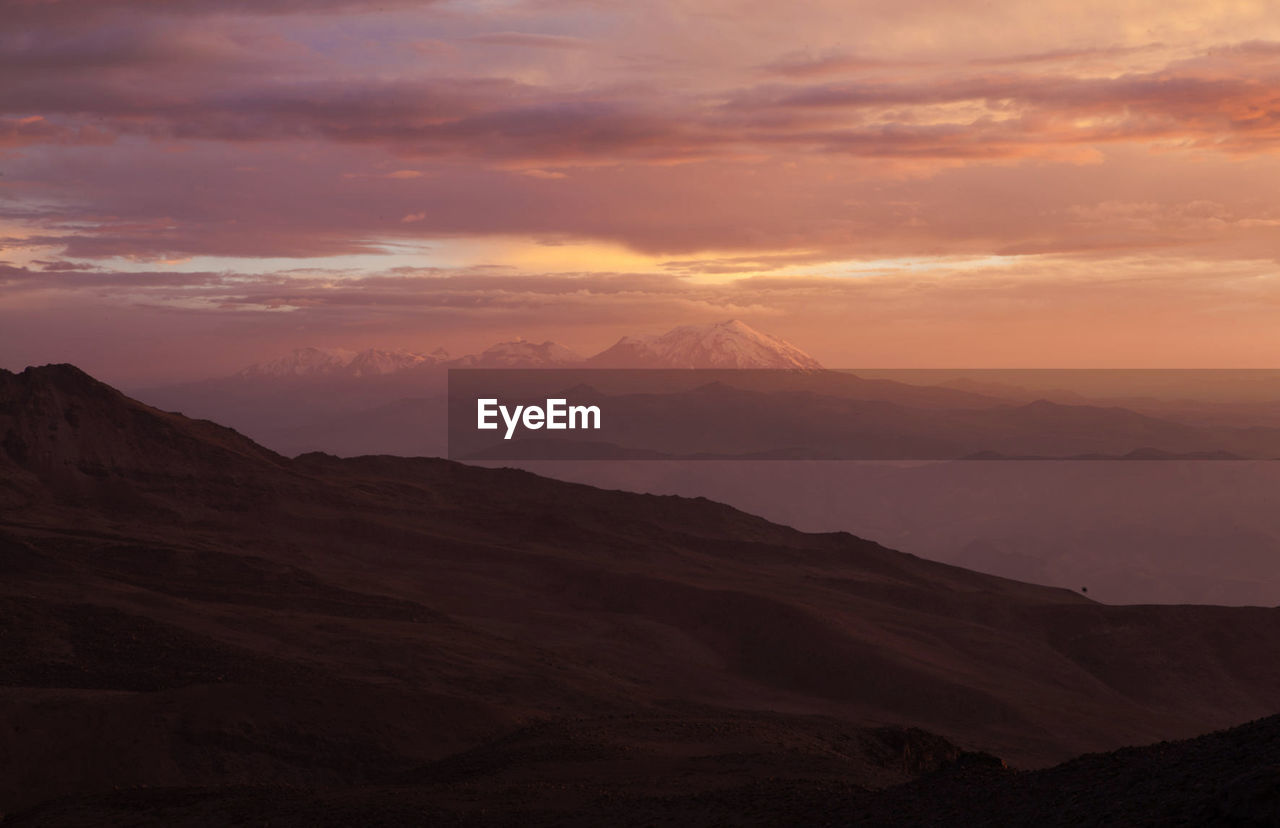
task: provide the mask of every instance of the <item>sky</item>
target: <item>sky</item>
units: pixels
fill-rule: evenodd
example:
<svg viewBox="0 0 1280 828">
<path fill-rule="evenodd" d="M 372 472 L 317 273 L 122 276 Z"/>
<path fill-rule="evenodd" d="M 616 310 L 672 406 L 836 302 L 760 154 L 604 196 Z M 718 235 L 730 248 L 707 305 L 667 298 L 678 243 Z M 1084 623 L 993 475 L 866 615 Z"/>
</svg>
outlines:
<svg viewBox="0 0 1280 828">
<path fill-rule="evenodd" d="M 71 361 L 111 381 L 139 383 L 217 376 L 301 346 L 469 351 L 519 336 L 595 353 L 622 336 L 735 318 L 787 339 L 834 367 L 1280 367 L 1280 2 L 1158 0 L 802 0 L 790 4 L 761 0 L 78 0 L 0 0 L 0 367 Z"/>
</svg>

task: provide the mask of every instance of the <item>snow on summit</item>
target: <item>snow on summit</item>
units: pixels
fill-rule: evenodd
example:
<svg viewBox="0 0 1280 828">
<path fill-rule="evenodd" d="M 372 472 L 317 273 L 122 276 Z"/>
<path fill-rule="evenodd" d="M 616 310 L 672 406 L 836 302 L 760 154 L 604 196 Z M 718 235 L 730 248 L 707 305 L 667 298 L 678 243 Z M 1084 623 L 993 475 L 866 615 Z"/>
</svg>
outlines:
<svg viewBox="0 0 1280 828">
<path fill-rule="evenodd" d="M 395 373 L 420 366 L 433 365 L 448 359 L 448 354 L 441 349 L 427 355 L 403 351 L 394 351 L 372 348 L 355 353 L 306 347 L 297 349 L 282 357 L 250 366 L 240 371 L 236 376 L 246 379 L 342 377 L 369 377 Z"/>
<path fill-rule="evenodd" d="M 818 361 L 797 347 L 782 339 L 756 330 L 740 320 L 730 320 L 716 324 L 680 326 L 658 336 L 624 337 L 613 346 L 587 361 L 594 367 L 621 368 L 655 368 L 816 369 L 821 367 Z"/>
<path fill-rule="evenodd" d="M 582 357 L 568 348 L 552 341 L 535 343 L 522 339 L 499 343 L 487 349 L 478 355 L 471 355 L 461 358 L 453 363 L 453 367 L 498 368 L 569 367 L 583 363 Z"/>
<path fill-rule="evenodd" d="M 237 376 L 244 378 L 269 378 L 308 377 L 332 375 L 340 371 L 349 362 L 349 356 L 312 347 L 294 349 L 290 354 L 268 361 L 252 365 L 238 372 Z"/>
<path fill-rule="evenodd" d="M 448 354 L 439 348 L 430 355 L 426 355 L 404 351 L 393 351 L 371 348 L 357 354 L 345 367 L 345 374 L 358 377 L 386 375 L 425 365 L 432 365 L 448 359 Z"/>
<path fill-rule="evenodd" d="M 441 348 L 429 354 L 372 348 L 357 352 L 300 348 L 285 356 L 245 368 L 235 376 L 244 379 L 370 378 L 396 374 L 420 368 L 544 368 L 584 366 L 604 368 L 661 368 L 820 369 L 818 361 L 786 340 L 756 330 L 737 319 L 713 324 L 679 326 L 661 335 L 625 336 L 608 349 L 587 360 L 569 348 L 552 341 L 534 342 L 521 338 L 496 344 L 479 353 L 453 358 Z"/>
</svg>

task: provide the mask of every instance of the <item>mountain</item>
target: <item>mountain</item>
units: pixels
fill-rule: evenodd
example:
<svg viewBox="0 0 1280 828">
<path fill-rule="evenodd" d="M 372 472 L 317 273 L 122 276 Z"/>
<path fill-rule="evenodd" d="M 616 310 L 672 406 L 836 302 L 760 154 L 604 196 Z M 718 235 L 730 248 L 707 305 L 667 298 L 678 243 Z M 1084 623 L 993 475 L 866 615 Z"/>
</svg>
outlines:
<svg viewBox="0 0 1280 828">
<path fill-rule="evenodd" d="M 428 366 L 463 368 L 537 368 L 585 365 L 608 368 L 820 368 L 818 362 L 788 342 L 758 331 L 735 319 L 717 324 L 681 326 L 657 337 L 624 337 L 612 347 L 586 361 L 574 351 L 550 340 L 538 343 L 520 339 L 498 343 L 477 354 L 451 358 L 442 348 L 429 355 L 406 352 L 369 349 L 353 354 L 302 347 L 283 357 L 244 368 L 236 376 L 242 379 L 363 377 L 381 376 Z"/>
<path fill-rule="evenodd" d="M 310 347 L 296 349 L 288 355 L 242 369 L 234 377 L 243 380 L 280 379 L 284 378 L 318 380 L 353 379 L 357 380 L 394 376 L 426 368 L 532 368 L 569 366 L 581 363 L 584 359 L 570 349 L 551 341 L 536 343 L 518 339 L 496 344 L 480 353 L 453 358 L 442 347 L 429 354 L 371 348 L 352 354 L 340 351 L 326 351 Z"/>
<path fill-rule="evenodd" d="M 465 368 L 540 368 L 573 366 L 583 362 L 582 357 L 570 349 L 551 341 L 535 343 L 520 339 L 496 344 L 477 355 L 468 355 L 448 363 L 448 367 Z"/>
<path fill-rule="evenodd" d="M 248 366 L 237 373 L 237 377 L 247 379 L 300 377 L 331 376 L 337 374 L 344 368 L 349 360 L 348 356 L 311 347 L 297 348 L 289 354 L 269 361 Z"/>
<path fill-rule="evenodd" d="M 8 825 L 136 823 L 141 809 L 152 824 L 226 824 L 231 813 L 253 822 L 312 825 L 308 801 L 330 804 L 328 823 L 562 824 L 566 812 L 598 825 L 629 802 L 687 801 L 704 812 L 677 824 L 747 822 L 766 812 L 723 792 L 746 786 L 776 806 L 804 804 L 823 791 L 880 788 L 983 762 L 982 750 L 1020 766 L 1045 766 L 1083 752 L 1188 736 L 1270 714 L 1280 696 L 1280 609 L 1100 605 L 1072 591 L 1027 585 L 916 558 L 846 534 L 805 534 L 703 499 L 630 494 L 439 460 L 311 455 L 285 459 L 220 426 L 156 411 L 65 365 L 0 374 L 0 804 Z"/>
<path fill-rule="evenodd" d="M 1280 491 L 1280 463 L 1177 461 L 1148 462 L 966 461 L 898 464 L 849 462 L 705 461 L 614 463 L 560 461 L 506 462 L 536 473 L 608 489 L 711 498 L 770 520 L 814 532 L 846 531 L 874 538 L 892 548 L 974 570 L 1038 584 L 1087 587 L 1089 596 L 1108 603 L 1280 605 L 1280 512 L 1274 507 L 1274 492 Z"/>
<path fill-rule="evenodd" d="M 420 367 L 438 364 L 446 361 L 450 358 L 447 351 L 442 348 L 437 349 L 428 355 L 418 354 L 405 351 L 390 351 L 370 348 L 359 353 L 346 364 L 344 373 L 357 378 L 392 374 Z"/>
<path fill-rule="evenodd" d="M 438 364 L 448 360 L 448 353 L 441 348 L 428 355 L 401 350 L 395 351 L 372 348 L 353 354 L 343 351 L 327 351 L 311 347 L 297 348 L 289 354 L 269 361 L 248 366 L 237 373 L 234 377 L 245 380 L 278 379 L 329 379 L 341 377 L 360 378 L 380 376 Z"/>
<path fill-rule="evenodd" d="M 822 367 L 816 360 L 795 346 L 779 338 L 757 331 L 737 319 L 709 325 L 691 325 L 678 327 L 658 336 L 624 337 L 611 347 L 587 360 L 587 366 L 601 368 L 694 368 L 816 369 Z"/>
<path fill-rule="evenodd" d="M 345 351 L 328 351 L 310 347 L 296 349 L 288 355 L 246 367 L 234 375 L 235 380 L 303 379 L 315 381 L 362 380 L 405 374 L 428 368 L 530 368 L 570 366 L 581 363 L 584 359 L 570 349 L 551 341 L 536 343 L 518 339 L 496 344 L 480 353 L 453 358 L 442 347 L 426 355 L 408 351 L 371 348 L 353 354 Z"/>
<path fill-rule="evenodd" d="M 18 374 L 0 370 L 0 506 L 17 511 L 38 509 L 41 503 L 90 503 L 130 512 L 145 510 L 146 504 L 138 489 L 119 478 L 121 470 L 152 485 L 163 485 L 175 496 L 200 503 L 206 495 L 227 495 L 236 502 L 252 496 L 264 481 L 280 471 L 288 461 L 231 430 L 207 421 L 189 419 L 142 405 L 69 365 L 27 370 Z"/>
<path fill-rule="evenodd" d="M 539 343 L 518 339 L 496 344 L 479 353 L 453 357 L 442 348 L 428 354 L 375 348 L 354 352 L 308 347 L 244 368 L 232 376 L 185 383 L 129 389 L 135 396 L 159 407 L 212 419 L 243 431 L 256 439 L 284 447 L 314 444 L 313 435 L 289 432 L 333 433 L 360 411 L 383 407 L 404 399 L 424 399 L 445 395 L 448 368 L 514 369 L 571 367 L 586 364 L 581 355 L 551 340 Z M 748 355 L 794 367 L 784 356 L 792 346 L 755 332 L 738 322 L 705 329 L 721 331 L 709 338 L 716 343 L 716 353 Z M 342 435 L 332 445 L 341 449 L 366 442 L 359 433 Z M 415 437 L 403 445 L 418 449 L 423 443 Z M 723 355 L 716 360 L 730 366 L 737 364 Z M 770 348 L 777 352 L 768 360 L 760 355 Z M 740 367 L 766 367 L 746 361 Z"/>
<path fill-rule="evenodd" d="M 938 383 L 939 386 L 1024 403 L 1029 403 L 1045 400 L 1066 405 L 1097 405 L 1101 402 L 1066 389 L 1052 389 L 1046 390 L 1030 389 L 1011 383 L 962 376 L 954 379 Z"/>
</svg>

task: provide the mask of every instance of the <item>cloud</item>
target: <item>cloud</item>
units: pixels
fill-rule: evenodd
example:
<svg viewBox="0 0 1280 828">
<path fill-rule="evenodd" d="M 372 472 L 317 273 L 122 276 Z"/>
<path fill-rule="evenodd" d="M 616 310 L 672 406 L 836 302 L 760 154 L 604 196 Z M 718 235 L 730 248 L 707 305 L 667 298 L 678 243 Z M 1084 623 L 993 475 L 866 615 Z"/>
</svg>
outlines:
<svg viewBox="0 0 1280 828">
<path fill-rule="evenodd" d="M 788 55 L 760 67 L 763 72 L 789 78 L 803 79 L 831 75 L 845 74 L 875 69 L 920 65 L 920 62 L 895 62 L 861 57 L 837 52 L 815 57 L 807 51 Z"/>
<path fill-rule="evenodd" d="M 0 353 L 107 365 L 247 363 L 261 350 L 342 339 L 486 345 L 513 332 L 559 339 L 588 352 L 622 334 L 738 315 L 808 347 L 830 364 L 1023 360 L 1238 363 L 1275 350 L 1275 234 L 1280 212 L 1280 21 L 1266 4 L 1207 4 L 1199 0 L 955 0 L 810 0 L 796 5 L 740 0 L 655 0 L 641 4 L 538 0 L 491 3 L 424 3 L 411 0 L 0 0 L 0 316 Z"/>
<path fill-rule="evenodd" d="M 1086 4 L 1027 11 L 1024 4 L 896 2 L 816 2 L 797 9 L 739 2 L 658 0 L 642 13 L 624 5 L 532 2 L 507 5 L 320 2 L 33 3 L 0 0 L 0 11 L 18 23 L 0 39 L 1 222 L 37 256 L 154 263 L 185 257 L 411 257 L 435 239 L 515 237 L 586 240 L 669 263 L 669 272 L 704 277 L 801 270 L 853 258 L 1048 253 L 1102 257 L 1149 251 L 1227 260 L 1264 251 L 1273 228 L 1280 116 L 1280 55 L 1272 29 L 1251 15 L 1228 20 L 1190 3 L 1118 3 L 1114 27 Z M 1107 216 L 1099 205 L 1151 205 L 1149 212 Z M 1221 206 L 1213 217 L 1181 212 L 1197 200 Z"/>
<path fill-rule="evenodd" d="M 0 116 L 0 148 L 36 145 L 102 145 L 111 143 L 114 139 L 112 135 L 88 124 L 74 126 L 55 122 L 38 115 L 17 116 Z"/>
<path fill-rule="evenodd" d="M 150 89 L 103 78 L 51 75 L 0 89 L 1 134 L 12 145 L 132 137 L 158 141 L 215 141 L 233 143 L 316 140 L 367 147 L 409 159 L 454 158 L 478 163 L 542 165 L 657 164 L 782 155 L 850 155 L 869 158 L 997 159 L 1034 157 L 1087 158 L 1092 148 L 1113 143 L 1171 144 L 1236 154 L 1269 153 L 1280 144 L 1280 69 L 1255 65 L 1256 45 L 1239 52 L 1220 52 L 1200 62 L 1186 61 L 1152 72 L 1093 77 L 1023 71 L 849 82 L 767 84 L 710 94 L 674 95 L 655 89 L 559 89 L 508 79 L 483 77 L 400 80 L 280 81 L 245 77 L 226 89 L 200 84 L 184 90 L 161 83 Z M 792 74 L 803 78 L 819 72 L 796 68 Z"/>
<path fill-rule="evenodd" d="M 36 259 L 33 264 L 39 265 L 42 272 L 86 272 L 101 269 L 101 267 L 90 262 L 84 262 L 61 260 L 42 260 Z"/>
<path fill-rule="evenodd" d="M 1048 51 L 1000 56 L 973 58 L 968 61 L 972 66 L 1012 66 L 1034 64 L 1080 62 L 1084 60 L 1107 59 L 1128 56 L 1161 48 L 1162 44 L 1152 43 L 1147 45 L 1056 49 Z"/>
<path fill-rule="evenodd" d="M 674 325 L 736 317 L 797 343 L 829 365 L 931 367 L 943 365 L 1172 366 L 1256 365 L 1264 352 L 1280 344 L 1272 316 L 1280 293 L 1267 262 L 1220 263 L 1128 256 L 1111 259 L 1102 278 L 1093 266 L 1068 258 L 1042 257 L 1001 262 L 961 259 L 846 276 L 829 275 L 750 277 L 713 284 L 662 273 L 488 273 L 465 269 L 407 269 L 373 274 L 276 272 L 256 275 L 210 272 L 177 274 L 136 271 L 43 273 L 0 265 L 0 348 L 13 368 L 24 359 L 68 359 L 119 373 L 159 373 L 182 379 L 209 365 L 209 373 L 228 372 L 266 354 L 303 343 L 445 345 L 456 351 L 480 348 L 520 331 L 564 342 L 589 354 L 625 334 L 665 330 Z M 139 330 L 165 333 L 165 353 L 131 350 Z M 67 338 L 59 332 L 73 329 L 94 335 Z"/>
<path fill-rule="evenodd" d="M 134 18 L 147 15 L 166 16 L 269 15 L 344 12 L 370 13 L 395 7 L 434 2 L 431 0 L 301 0 L 141 0 L 91 0 L 0 0 L 0 16 L 15 24 L 50 26 L 76 25 L 114 15 L 126 15 Z"/>
<path fill-rule="evenodd" d="M 505 32 L 492 32 L 465 37 L 466 42 L 491 46 L 506 47 L 520 47 L 544 49 L 575 50 L 589 49 L 592 42 L 584 38 L 563 35 L 507 31 Z"/>
</svg>

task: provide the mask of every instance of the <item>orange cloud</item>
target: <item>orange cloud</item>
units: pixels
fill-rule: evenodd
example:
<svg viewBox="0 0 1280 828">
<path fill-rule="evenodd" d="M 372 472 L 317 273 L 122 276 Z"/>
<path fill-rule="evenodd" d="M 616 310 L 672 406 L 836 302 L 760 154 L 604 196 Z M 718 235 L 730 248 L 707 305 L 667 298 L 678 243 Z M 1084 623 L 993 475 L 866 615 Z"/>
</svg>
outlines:
<svg viewBox="0 0 1280 828">
<path fill-rule="evenodd" d="M 640 5 L 589 3 L 450 4 L 446 11 L 398 0 L 181 0 L 167 4 L 0 1 L 0 17 L 17 35 L 0 39 L 0 214 L 4 296 L 27 307 L 53 294 L 87 318 L 93 302 L 106 301 L 166 331 L 163 314 L 226 315 L 271 342 L 291 326 L 464 325 L 495 332 L 512 320 L 574 327 L 589 350 L 589 333 L 743 315 L 798 341 L 813 336 L 824 359 L 839 364 L 841 335 L 870 355 L 962 353 L 995 361 L 1002 340 L 1017 353 L 1046 355 L 1086 329 L 1091 355 L 1183 353 L 1179 331 L 1204 331 L 1224 359 L 1246 353 L 1239 330 L 1271 344 L 1255 308 L 1275 308 L 1270 272 L 1280 200 L 1280 21 L 1265 4 L 1208 4 L 1194 0 L 1083 0 L 1032 4 L 1003 0 L 810 0 L 796 5 L 727 0 L 660 0 Z M 467 281 L 491 263 L 511 268 L 510 281 Z M 329 271 L 323 286 L 296 273 L 301 266 Z M 427 280 L 428 267 L 450 272 L 451 282 Z M 566 249 L 529 252 L 550 240 Z"/>
</svg>

